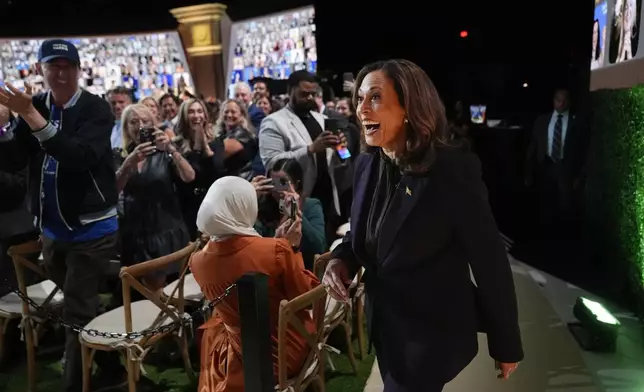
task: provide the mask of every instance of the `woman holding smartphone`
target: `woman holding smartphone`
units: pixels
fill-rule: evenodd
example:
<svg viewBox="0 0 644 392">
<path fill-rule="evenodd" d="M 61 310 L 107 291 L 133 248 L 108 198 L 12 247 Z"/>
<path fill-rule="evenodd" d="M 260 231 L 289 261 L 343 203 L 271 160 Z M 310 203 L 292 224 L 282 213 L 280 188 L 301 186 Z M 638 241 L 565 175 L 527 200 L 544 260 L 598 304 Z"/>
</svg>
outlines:
<svg viewBox="0 0 644 392">
<path fill-rule="evenodd" d="M 123 215 L 120 221 L 121 243 L 121 260 L 124 266 L 131 265 L 167 255 L 183 248 L 190 240 L 183 218 L 180 203 L 175 190 L 175 183 L 180 182 L 191 182 L 195 176 L 194 170 L 170 142 L 168 136 L 161 130 L 154 128 L 154 117 L 145 105 L 129 105 L 123 112 L 122 123 L 124 149 L 128 154 L 117 173 L 117 185 L 119 192 L 123 191 Z M 152 290 L 160 289 L 165 283 L 166 274 L 146 277 L 143 282 Z M 166 271 L 173 274 L 179 271 Z"/>
<path fill-rule="evenodd" d="M 296 216 L 301 216 L 302 222 L 302 237 L 300 248 L 306 269 L 312 272 L 315 254 L 323 254 L 327 248 L 325 237 L 325 220 L 321 202 L 316 198 L 302 196 L 303 184 L 303 171 L 301 166 L 295 159 L 282 159 L 275 163 L 272 170 L 268 173 L 269 177 L 257 176 L 251 182 L 257 191 L 259 200 L 259 209 L 258 218 L 255 228 L 263 237 L 274 237 L 276 228 L 288 219 L 294 221 Z"/>
</svg>

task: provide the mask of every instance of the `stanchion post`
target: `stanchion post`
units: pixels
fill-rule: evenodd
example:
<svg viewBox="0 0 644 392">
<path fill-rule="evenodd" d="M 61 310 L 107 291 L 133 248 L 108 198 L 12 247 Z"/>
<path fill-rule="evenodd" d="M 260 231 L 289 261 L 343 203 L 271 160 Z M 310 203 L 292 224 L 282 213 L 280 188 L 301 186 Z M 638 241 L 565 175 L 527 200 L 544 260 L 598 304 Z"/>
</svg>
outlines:
<svg viewBox="0 0 644 392">
<path fill-rule="evenodd" d="M 268 293 L 268 276 L 258 273 L 250 273 L 241 277 L 237 283 L 239 309 L 241 320 L 241 336 L 245 391 L 250 392 L 274 392 L 275 384 L 272 361 Z"/>
</svg>

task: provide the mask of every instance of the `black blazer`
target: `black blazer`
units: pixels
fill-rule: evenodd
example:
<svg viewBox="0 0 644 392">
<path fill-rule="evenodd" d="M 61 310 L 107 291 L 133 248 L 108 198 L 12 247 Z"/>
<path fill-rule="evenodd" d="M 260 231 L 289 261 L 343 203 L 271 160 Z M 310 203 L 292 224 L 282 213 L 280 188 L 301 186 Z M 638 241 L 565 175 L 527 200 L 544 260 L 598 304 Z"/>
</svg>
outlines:
<svg viewBox="0 0 644 392">
<path fill-rule="evenodd" d="M 566 170 L 566 174 L 573 180 L 577 178 L 581 173 L 584 163 L 585 139 L 580 125 L 573 114 L 570 113 L 566 133 L 566 137 L 564 141 L 563 166 Z M 533 127 L 530 144 L 528 148 L 526 159 L 526 165 L 527 175 L 533 175 L 537 171 L 546 160 L 550 159 L 548 155 L 548 136 L 549 128 L 553 113 L 551 112 L 540 116 L 536 119 Z"/>
<path fill-rule="evenodd" d="M 456 149 L 437 148 L 435 161 L 429 172 L 421 176 L 404 174 L 391 203 L 380 233 L 376 260 L 370 259 L 365 250 L 365 239 L 367 216 L 378 177 L 379 153 L 362 153 L 356 162 L 353 205 L 351 212 L 351 230 L 334 253 L 355 271 L 361 266 L 365 267 L 365 286 L 368 302 L 367 311 L 371 329 L 378 328 L 390 374 L 399 382 L 424 379 L 428 374 L 446 383 L 453 378 L 476 356 L 478 319 L 482 318 L 486 325 L 490 356 L 502 362 L 517 362 L 523 359 L 513 278 L 507 255 L 489 206 L 486 189 L 481 177 L 480 162 L 474 154 Z M 479 289 L 474 289 L 470 276 L 468 264 L 471 268 Z M 374 309 L 380 317 L 374 319 Z"/>
</svg>

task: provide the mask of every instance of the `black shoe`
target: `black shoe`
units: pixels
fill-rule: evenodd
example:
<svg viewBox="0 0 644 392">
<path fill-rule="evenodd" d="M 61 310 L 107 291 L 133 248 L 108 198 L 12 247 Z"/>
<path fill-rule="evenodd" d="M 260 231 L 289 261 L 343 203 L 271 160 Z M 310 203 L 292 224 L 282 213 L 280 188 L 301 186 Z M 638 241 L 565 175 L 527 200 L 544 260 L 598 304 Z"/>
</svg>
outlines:
<svg viewBox="0 0 644 392">
<path fill-rule="evenodd" d="M 116 371 L 105 371 L 100 369 L 96 373 L 91 380 L 91 389 L 93 392 L 116 391 L 127 386 L 128 382 L 128 375 L 125 369 L 120 369 Z"/>
</svg>

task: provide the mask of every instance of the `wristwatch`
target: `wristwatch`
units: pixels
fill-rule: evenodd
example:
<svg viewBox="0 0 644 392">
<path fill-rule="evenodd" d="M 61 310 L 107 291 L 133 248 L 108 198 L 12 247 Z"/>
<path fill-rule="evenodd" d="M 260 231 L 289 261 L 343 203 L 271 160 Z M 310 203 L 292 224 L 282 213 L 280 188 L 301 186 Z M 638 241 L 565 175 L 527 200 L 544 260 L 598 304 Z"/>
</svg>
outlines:
<svg viewBox="0 0 644 392">
<path fill-rule="evenodd" d="M 300 247 L 298 246 L 292 245 L 292 249 L 294 253 L 299 253 L 300 251 Z"/>
</svg>

